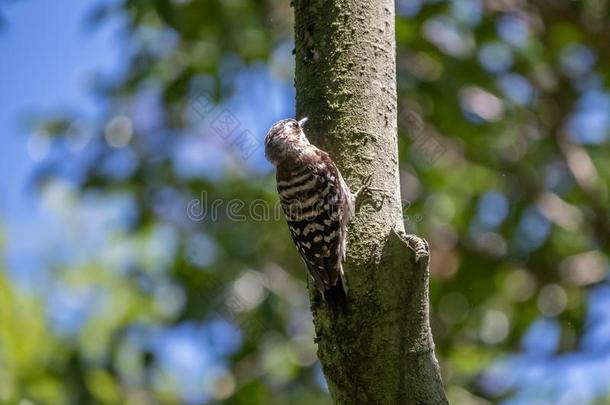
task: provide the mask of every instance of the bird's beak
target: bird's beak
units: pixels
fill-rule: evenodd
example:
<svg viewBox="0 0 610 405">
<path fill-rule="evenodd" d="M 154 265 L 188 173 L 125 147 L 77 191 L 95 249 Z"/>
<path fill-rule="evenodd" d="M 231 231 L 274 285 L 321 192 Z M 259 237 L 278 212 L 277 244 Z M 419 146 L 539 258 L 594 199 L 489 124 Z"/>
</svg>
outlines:
<svg viewBox="0 0 610 405">
<path fill-rule="evenodd" d="M 303 127 L 306 122 L 307 122 L 308 118 L 309 117 L 306 117 L 302 118 L 302 119 L 298 121 L 299 126 L 302 127 Z"/>
</svg>

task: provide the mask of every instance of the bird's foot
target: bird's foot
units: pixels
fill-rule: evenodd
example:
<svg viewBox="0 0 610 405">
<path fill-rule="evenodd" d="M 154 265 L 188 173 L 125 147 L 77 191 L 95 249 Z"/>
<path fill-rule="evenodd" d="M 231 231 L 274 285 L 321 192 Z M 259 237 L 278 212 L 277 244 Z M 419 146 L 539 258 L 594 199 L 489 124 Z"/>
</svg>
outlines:
<svg viewBox="0 0 610 405">
<path fill-rule="evenodd" d="M 362 183 L 360 187 L 355 193 L 353 193 L 354 200 L 356 200 L 363 194 L 372 194 L 372 192 L 382 192 L 387 195 L 386 190 L 378 188 L 371 187 L 372 181 L 372 175 L 370 174 L 363 178 Z"/>
</svg>

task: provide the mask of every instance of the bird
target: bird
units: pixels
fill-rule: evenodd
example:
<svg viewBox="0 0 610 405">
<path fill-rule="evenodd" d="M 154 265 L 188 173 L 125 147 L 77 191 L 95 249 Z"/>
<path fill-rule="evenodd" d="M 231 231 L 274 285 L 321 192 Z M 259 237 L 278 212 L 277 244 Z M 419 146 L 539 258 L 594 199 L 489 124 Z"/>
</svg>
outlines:
<svg viewBox="0 0 610 405">
<path fill-rule="evenodd" d="M 283 119 L 273 124 L 265 137 L 265 157 L 276 169 L 276 180 L 278 193 L 292 239 L 305 263 L 317 289 L 327 301 L 345 303 L 347 288 L 343 266 L 346 257 L 347 229 L 348 225 L 355 215 L 355 203 L 357 196 L 362 189 L 368 188 L 370 181 L 356 193 L 352 194 L 342 175 L 328 153 L 311 144 L 303 130 L 308 118 L 299 119 Z"/>
</svg>

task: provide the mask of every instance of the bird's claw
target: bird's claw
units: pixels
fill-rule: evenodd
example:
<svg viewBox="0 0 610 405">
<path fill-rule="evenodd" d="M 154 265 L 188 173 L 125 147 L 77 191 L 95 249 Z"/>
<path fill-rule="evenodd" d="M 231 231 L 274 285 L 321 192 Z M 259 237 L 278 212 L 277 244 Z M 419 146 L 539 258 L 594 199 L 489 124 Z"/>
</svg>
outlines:
<svg viewBox="0 0 610 405">
<path fill-rule="evenodd" d="M 372 181 L 372 174 L 370 174 L 365 176 L 362 180 L 361 186 L 360 187 L 354 194 L 354 198 L 357 199 L 362 193 L 366 193 L 369 194 L 375 191 L 380 192 L 384 192 L 385 194 L 385 189 L 375 188 L 371 187 Z"/>
</svg>

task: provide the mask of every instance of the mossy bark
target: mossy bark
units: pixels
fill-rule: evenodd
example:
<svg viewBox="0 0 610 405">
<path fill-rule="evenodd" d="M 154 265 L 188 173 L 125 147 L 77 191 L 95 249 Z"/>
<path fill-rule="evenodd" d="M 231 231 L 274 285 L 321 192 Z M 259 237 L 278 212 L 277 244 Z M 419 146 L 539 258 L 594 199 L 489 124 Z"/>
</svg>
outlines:
<svg viewBox="0 0 610 405">
<path fill-rule="evenodd" d="M 355 219 L 350 226 L 346 267 L 348 302 L 343 311 L 332 310 L 311 287 L 312 306 L 319 357 L 333 398 L 337 404 L 446 404 L 446 400 L 435 355 L 428 314 L 428 253 L 421 250 L 423 241 L 404 233 L 400 193 L 397 136 L 397 107 L 395 59 L 394 4 L 393 0 L 295 0 L 295 37 L 297 117 L 310 117 L 305 130 L 309 139 L 332 156 L 353 191 L 367 175 L 372 175 L 372 187 L 384 189 L 386 193 L 374 193 L 371 199 L 360 204 Z"/>
</svg>

